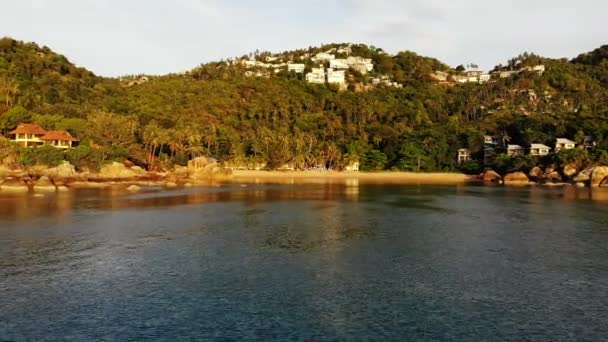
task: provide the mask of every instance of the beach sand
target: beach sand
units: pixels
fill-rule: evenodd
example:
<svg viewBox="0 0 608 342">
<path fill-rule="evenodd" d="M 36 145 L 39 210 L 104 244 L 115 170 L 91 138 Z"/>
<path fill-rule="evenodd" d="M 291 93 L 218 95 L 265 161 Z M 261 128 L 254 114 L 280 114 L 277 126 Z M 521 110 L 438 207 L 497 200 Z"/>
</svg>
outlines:
<svg viewBox="0 0 608 342">
<path fill-rule="evenodd" d="M 267 171 L 237 170 L 233 172 L 233 181 L 240 182 L 265 183 L 324 182 L 332 181 L 339 182 L 355 180 L 368 183 L 420 184 L 458 184 L 478 182 L 480 177 L 456 173 L 425 173 L 403 172 L 321 172 L 299 171 Z"/>
</svg>

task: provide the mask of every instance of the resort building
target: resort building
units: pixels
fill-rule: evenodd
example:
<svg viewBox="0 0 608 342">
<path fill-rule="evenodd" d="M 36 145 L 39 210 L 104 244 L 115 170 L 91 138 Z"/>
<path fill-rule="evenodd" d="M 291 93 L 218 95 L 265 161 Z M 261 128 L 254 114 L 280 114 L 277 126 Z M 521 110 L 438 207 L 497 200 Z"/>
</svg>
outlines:
<svg viewBox="0 0 608 342">
<path fill-rule="evenodd" d="M 547 146 L 543 144 L 532 143 L 530 149 L 530 155 L 537 156 L 545 156 L 549 154 L 551 149 Z"/>
<path fill-rule="evenodd" d="M 324 62 L 329 61 L 335 59 L 335 55 L 328 53 L 317 53 L 312 59 L 313 62 Z"/>
<path fill-rule="evenodd" d="M 576 143 L 574 141 L 564 138 L 557 138 L 556 141 L 555 147 L 555 151 L 558 152 L 561 150 L 566 150 L 573 149 L 576 147 Z"/>
<path fill-rule="evenodd" d="M 77 142 L 78 140 L 70 135 L 70 133 L 66 131 L 48 131 L 47 134 L 40 138 L 44 143 L 52 146 L 58 148 L 66 149 L 72 147 L 74 142 Z"/>
<path fill-rule="evenodd" d="M 297 73 L 303 73 L 305 68 L 305 64 L 297 63 L 290 63 L 287 65 L 289 73 L 290 72 L 293 71 Z"/>
<path fill-rule="evenodd" d="M 14 141 L 18 145 L 24 147 L 30 147 L 39 146 L 44 144 L 44 141 L 40 139 L 47 134 L 47 131 L 38 125 L 30 124 L 19 124 L 16 129 L 10 132 L 9 133 L 10 140 Z"/>
<path fill-rule="evenodd" d="M 340 84 L 344 84 L 346 83 L 345 78 L 345 71 L 343 70 L 328 70 L 327 75 L 327 82 L 331 84 L 331 83 Z"/>
<path fill-rule="evenodd" d="M 511 156 L 524 155 L 525 151 L 525 150 L 522 146 L 518 145 L 509 144 L 507 147 L 507 155 Z"/>
<path fill-rule="evenodd" d="M 325 72 L 324 68 L 312 68 L 311 72 L 306 74 L 306 81 L 310 83 L 314 83 L 319 84 L 325 83 Z"/>
<path fill-rule="evenodd" d="M 469 149 L 468 149 L 463 148 L 458 150 L 458 163 L 462 163 L 471 160 L 471 154 Z"/>
<path fill-rule="evenodd" d="M 331 68 L 339 70 L 345 70 L 349 68 L 349 66 L 346 59 L 333 59 L 335 60 L 330 60 L 329 64 Z"/>
<path fill-rule="evenodd" d="M 57 148 L 69 148 L 73 146 L 73 143 L 79 140 L 71 136 L 69 132 L 65 131 L 47 131 L 38 125 L 32 124 L 19 124 L 16 129 L 9 133 L 10 139 L 18 145 L 24 147 L 34 147 L 47 144 Z"/>
</svg>

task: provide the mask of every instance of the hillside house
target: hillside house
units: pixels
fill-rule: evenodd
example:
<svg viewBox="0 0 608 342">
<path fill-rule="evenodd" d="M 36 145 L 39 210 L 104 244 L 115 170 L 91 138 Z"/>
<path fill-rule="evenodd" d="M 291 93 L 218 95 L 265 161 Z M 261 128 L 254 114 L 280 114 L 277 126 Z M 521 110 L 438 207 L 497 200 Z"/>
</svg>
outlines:
<svg viewBox="0 0 608 342">
<path fill-rule="evenodd" d="M 491 75 L 489 74 L 481 74 L 480 76 L 479 74 L 478 80 L 480 84 L 485 83 L 491 80 Z"/>
<path fill-rule="evenodd" d="M 497 136 L 485 135 L 484 138 L 484 144 L 489 145 L 498 145 L 499 141 L 499 139 Z"/>
<path fill-rule="evenodd" d="M 478 77 L 484 73 L 480 70 L 469 70 L 465 72 L 465 75 L 468 77 Z"/>
<path fill-rule="evenodd" d="M 366 72 L 370 72 L 373 71 L 374 67 L 371 59 L 367 59 L 360 57 L 349 57 L 348 56 L 347 61 L 348 66 L 356 70 L 362 69 L 362 67 L 365 67 Z"/>
<path fill-rule="evenodd" d="M 529 71 L 537 73 L 538 75 L 542 75 L 545 71 L 545 66 L 543 65 L 535 65 L 535 66 L 527 68 Z"/>
<path fill-rule="evenodd" d="M 439 82 L 446 82 L 448 79 L 449 74 L 445 72 L 441 71 L 436 71 L 429 74 L 430 77 Z"/>
<path fill-rule="evenodd" d="M 339 70 L 346 70 L 350 67 L 349 66 L 346 59 L 335 59 L 329 61 L 330 65 L 330 69 L 331 68 Z"/>
<path fill-rule="evenodd" d="M 328 53 L 323 53 L 323 52 L 315 55 L 312 59 L 313 62 L 326 62 L 335 59 L 335 55 Z"/>
<path fill-rule="evenodd" d="M 9 132 L 9 138 L 18 145 L 24 147 L 30 147 L 39 146 L 44 144 L 44 141 L 40 139 L 48 133 L 48 132 L 38 125 L 30 124 L 19 124 L 15 130 Z"/>
<path fill-rule="evenodd" d="M 50 145 L 54 147 L 64 149 L 71 148 L 74 142 L 78 142 L 78 139 L 71 136 L 69 132 L 65 131 L 48 131 L 47 134 L 40 138 L 45 144 Z"/>
<path fill-rule="evenodd" d="M 576 143 L 574 141 L 564 138 L 557 138 L 556 141 L 555 148 L 555 152 L 558 152 L 562 150 L 566 150 L 573 149 L 576 147 Z"/>
<path fill-rule="evenodd" d="M 507 147 L 507 155 L 512 156 L 523 155 L 525 154 L 525 150 L 522 146 L 513 144 L 509 144 Z"/>
<path fill-rule="evenodd" d="M 508 78 L 518 74 L 520 72 L 518 71 L 508 70 L 506 71 L 501 71 L 497 72 L 497 73 L 501 79 Z"/>
<path fill-rule="evenodd" d="M 324 68 L 312 68 L 311 72 L 306 74 L 306 81 L 310 83 L 314 83 L 319 84 L 325 83 L 326 79 L 325 76 L 325 72 Z"/>
<path fill-rule="evenodd" d="M 471 154 L 469 149 L 463 148 L 458 150 L 458 155 L 457 159 L 458 163 L 462 163 L 471 160 Z"/>
<path fill-rule="evenodd" d="M 345 71 L 343 70 L 328 70 L 327 75 L 327 82 L 331 84 L 345 84 Z"/>
<path fill-rule="evenodd" d="M 349 46 L 345 46 L 343 47 L 339 47 L 341 48 L 337 49 L 336 53 L 340 54 L 344 54 L 349 55 L 352 53 L 352 48 Z"/>
<path fill-rule="evenodd" d="M 543 144 L 533 143 L 530 147 L 530 155 L 535 156 L 545 156 L 549 154 L 551 149 L 547 146 Z"/>
<path fill-rule="evenodd" d="M 298 73 L 303 73 L 305 68 L 305 64 L 297 63 L 290 63 L 287 65 L 288 71 L 288 72 L 292 72 L 291 71 Z"/>
</svg>

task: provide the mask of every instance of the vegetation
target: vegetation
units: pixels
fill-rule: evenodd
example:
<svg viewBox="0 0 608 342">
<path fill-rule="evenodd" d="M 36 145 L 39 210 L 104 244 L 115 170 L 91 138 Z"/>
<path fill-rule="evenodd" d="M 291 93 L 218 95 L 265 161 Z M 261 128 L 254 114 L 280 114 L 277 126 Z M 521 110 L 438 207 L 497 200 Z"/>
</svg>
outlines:
<svg viewBox="0 0 608 342">
<path fill-rule="evenodd" d="M 37 123 L 48 129 L 64 129 L 81 139 L 81 147 L 65 152 L 62 157 L 80 167 L 95 167 L 106 161 L 128 158 L 136 164 L 152 168 L 169 163 L 182 164 L 193 156 L 204 155 L 237 164 L 266 164 L 269 169 L 289 164 L 298 168 L 325 167 L 341 169 L 353 161 L 360 161 L 363 170 L 454 171 L 479 172 L 482 168 L 483 134 L 498 134 L 506 142 L 522 144 L 537 143 L 553 144 L 556 136 L 580 140 L 588 134 L 596 138 L 597 149 L 581 158 L 586 164 L 608 160 L 608 65 L 605 46 L 569 61 L 524 54 L 509 61 L 506 67 L 498 66 L 496 70 L 544 64 L 547 70 L 542 76 L 528 71 L 484 85 L 466 84 L 447 89 L 439 86 L 428 75 L 434 71 L 459 72 L 434 59 L 405 51 L 392 56 L 377 48 L 353 44 L 353 55 L 373 59 L 376 71 L 364 76 L 352 70 L 348 71 L 349 91 L 341 91 L 329 86 L 308 84 L 298 75 L 284 71 L 265 77 L 245 77 L 245 69 L 229 60 L 202 65 L 186 74 L 150 77 L 148 82 L 127 86 L 119 80 L 99 77 L 70 63 L 66 58 L 38 45 L 5 38 L 0 40 L 0 133 L 6 134 L 21 122 Z M 19 150 L 21 163 L 57 162 L 52 152 L 37 148 L 34 152 Z M 332 45 L 282 53 L 295 61 L 304 62 L 309 70 L 314 64 L 305 56 L 340 45 Z M 377 87 L 363 91 L 370 78 L 385 74 L 404 88 Z M 524 169 L 536 161 L 498 159 L 500 170 Z M 456 161 L 457 149 L 469 148 L 476 160 L 459 166 Z M 261 60 L 270 54 L 258 52 L 250 56 Z"/>
</svg>

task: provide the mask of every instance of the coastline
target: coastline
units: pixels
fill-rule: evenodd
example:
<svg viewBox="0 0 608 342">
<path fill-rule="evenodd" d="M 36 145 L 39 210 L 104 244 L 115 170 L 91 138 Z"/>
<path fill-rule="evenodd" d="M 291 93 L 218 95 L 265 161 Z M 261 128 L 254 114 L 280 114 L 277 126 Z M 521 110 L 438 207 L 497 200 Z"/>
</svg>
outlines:
<svg viewBox="0 0 608 342">
<path fill-rule="evenodd" d="M 426 173 L 404 172 L 320 172 L 298 171 L 267 171 L 245 170 L 235 170 L 232 174 L 232 182 L 272 182 L 283 183 L 293 181 L 305 182 L 326 181 L 330 180 L 341 181 L 355 180 L 372 183 L 417 184 L 444 185 L 475 183 L 480 181 L 479 176 L 456 173 Z"/>
</svg>

